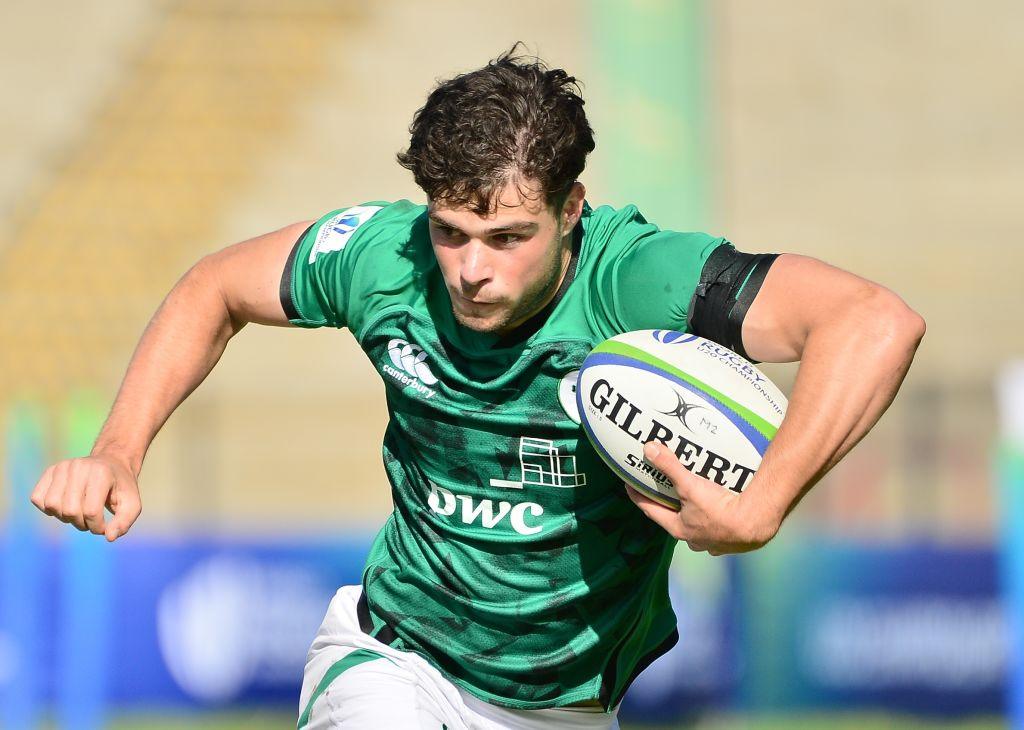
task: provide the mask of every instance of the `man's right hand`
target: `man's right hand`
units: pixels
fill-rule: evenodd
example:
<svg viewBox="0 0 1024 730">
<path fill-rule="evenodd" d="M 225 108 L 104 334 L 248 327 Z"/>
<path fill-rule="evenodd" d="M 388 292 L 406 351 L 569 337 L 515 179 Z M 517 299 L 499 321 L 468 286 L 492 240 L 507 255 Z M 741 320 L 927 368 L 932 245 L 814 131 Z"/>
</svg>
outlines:
<svg viewBox="0 0 1024 730">
<path fill-rule="evenodd" d="M 31 501 L 40 510 L 83 531 L 87 530 L 97 535 L 105 535 L 108 541 L 113 541 L 128 531 L 141 512 L 141 501 L 136 477 L 122 461 L 102 454 L 61 461 L 46 469 L 32 492 Z M 105 507 L 113 514 L 110 520 L 105 519 Z"/>
<path fill-rule="evenodd" d="M 128 532 L 142 510 L 137 477 L 150 442 L 173 411 L 204 379 L 221 356 L 229 339 L 249 322 L 281 326 L 292 326 L 280 299 L 280 284 L 291 250 L 311 222 L 306 220 L 205 256 L 181 278 L 152 319 L 136 349 L 110 413 L 89 457 L 62 461 L 46 469 L 33 491 L 30 499 L 38 509 L 78 528 L 114 540 Z M 105 506 L 114 516 L 105 520 Z"/>
</svg>

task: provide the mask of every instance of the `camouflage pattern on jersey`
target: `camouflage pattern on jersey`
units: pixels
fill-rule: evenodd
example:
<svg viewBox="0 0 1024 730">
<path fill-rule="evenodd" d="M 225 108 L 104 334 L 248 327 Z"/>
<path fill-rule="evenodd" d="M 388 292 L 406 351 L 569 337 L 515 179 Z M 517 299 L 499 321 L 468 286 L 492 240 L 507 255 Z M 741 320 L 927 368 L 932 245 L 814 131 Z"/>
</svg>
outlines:
<svg viewBox="0 0 1024 730">
<path fill-rule="evenodd" d="M 475 333 L 457 324 L 431 248 L 424 207 L 403 201 L 336 210 L 320 219 L 298 242 L 285 282 L 293 324 L 350 328 L 385 383 L 390 420 L 384 439 L 383 455 L 395 509 L 376 538 L 364 572 L 363 585 L 374 627 L 390 626 L 399 647 L 421 654 L 468 692 L 495 704 L 524 709 L 561 706 L 596 698 L 607 708 L 615 705 L 638 670 L 672 644 L 676 622 L 667 596 L 667 568 L 675 542 L 636 508 L 584 436 L 575 407 L 574 375 L 593 346 L 618 332 L 647 328 L 686 329 L 686 314 L 705 259 L 723 241 L 704 234 L 660 231 L 632 208 L 586 208 L 577 233 L 578 256 L 572 281 L 541 327 L 519 345 L 503 346 L 496 336 Z"/>
</svg>

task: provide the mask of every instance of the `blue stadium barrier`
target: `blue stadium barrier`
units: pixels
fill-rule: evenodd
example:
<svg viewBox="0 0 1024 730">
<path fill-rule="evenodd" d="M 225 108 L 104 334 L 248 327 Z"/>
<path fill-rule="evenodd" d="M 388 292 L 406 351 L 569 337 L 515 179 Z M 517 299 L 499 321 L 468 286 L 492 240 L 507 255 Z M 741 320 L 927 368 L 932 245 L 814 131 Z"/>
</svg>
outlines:
<svg viewBox="0 0 1024 730">
<path fill-rule="evenodd" d="M 874 708 L 924 715 L 1002 714 L 1004 707 L 1008 632 L 996 553 L 991 546 L 944 546 L 930 543 L 865 545 L 839 542 L 809 535 L 796 538 L 781 536 L 765 550 L 740 558 L 741 618 L 746 671 L 741 681 L 743 707 L 753 710 L 857 710 Z"/>
<path fill-rule="evenodd" d="M 44 466 L 42 413 L 26 405 L 20 405 L 12 409 L 7 420 L 6 447 L 7 458 L 3 475 L 4 489 L 9 499 L 6 523 L 0 549 L 0 670 L 0 726 L 14 730 L 36 728 L 41 717 L 41 712 L 45 633 L 41 617 L 48 608 L 43 597 L 47 594 L 40 568 L 44 563 L 41 524 L 38 513 L 29 501 L 30 494 Z"/>
<path fill-rule="evenodd" d="M 698 563 L 723 567 L 710 590 L 675 572 L 672 591 L 680 618 L 680 644 L 641 675 L 623 704 L 623 720 L 672 721 L 710 710 L 885 709 L 934 715 L 995 714 L 1003 712 L 1007 661 L 1005 616 L 998 586 L 996 554 L 990 547 L 948 548 L 931 545 L 868 546 L 790 539 L 756 554 L 722 560 L 699 556 Z M 106 699 L 115 711 L 180 711 L 240 707 L 295 711 L 305 654 L 336 587 L 358 582 L 370 536 L 346 540 L 270 541 L 198 538 L 156 539 L 133 536 L 105 547 L 110 559 L 109 653 Z M 45 543 L 37 560 L 39 591 L 47 597 L 38 614 L 41 667 L 52 668 L 64 614 L 60 607 L 68 583 L 59 577 L 69 553 L 66 539 Z M 57 675 L 45 672 L 38 692 L 49 703 L 58 698 Z M 11 605 L 12 586 L 6 581 L 0 604 Z M 7 539 L 0 562 L 10 566 L 11 541 Z"/>
<path fill-rule="evenodd" d="M 996 467 L 1000 483 L 1002 543 L 1001 564 L 1006 596 L 1009 627 L 1009 663 L 1007 696 L 1009 725 L 1016 730 L 1024 730 L 1024 444 L 1019 448 L 1005 447 L 999 455 Z"/>
<path fill-rule="evenodd" d="M 56 673 L 58 678 L 56 696 L 58 725 L 65 730 L 100 730 L 106 723 L 111 634 L 116 625 L 107 618 L 112 615 L 111 552 L 104 541 L 91 534 L 62 528 L 59 533 L 64 557 L 59 572 L 59 607 L 58 611 Z M 88 455 L 101 427 L 106 411 L 99 398 L 88 393 L 75 393 L 63 411 L 61 455 L 71 459 Z"/>
</svg>

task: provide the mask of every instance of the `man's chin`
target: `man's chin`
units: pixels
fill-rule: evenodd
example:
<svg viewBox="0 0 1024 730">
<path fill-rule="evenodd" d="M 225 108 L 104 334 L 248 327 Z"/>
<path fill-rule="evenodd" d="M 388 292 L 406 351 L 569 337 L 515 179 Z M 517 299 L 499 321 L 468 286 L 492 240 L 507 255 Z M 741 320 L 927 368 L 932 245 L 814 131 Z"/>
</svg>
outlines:
<svg viewBox="0 0 1024 730">
<path fill-rule="evenodd" d="M 473 315 L 466 312 L 461 312 L 457 309 L 453 307 L 453 313 L 456 320 L 463 327 L 482 334 L 495 334 L 501 332 L 505 327 L 507 320 L 503 313 L 487 316 Z"/>
</svg>

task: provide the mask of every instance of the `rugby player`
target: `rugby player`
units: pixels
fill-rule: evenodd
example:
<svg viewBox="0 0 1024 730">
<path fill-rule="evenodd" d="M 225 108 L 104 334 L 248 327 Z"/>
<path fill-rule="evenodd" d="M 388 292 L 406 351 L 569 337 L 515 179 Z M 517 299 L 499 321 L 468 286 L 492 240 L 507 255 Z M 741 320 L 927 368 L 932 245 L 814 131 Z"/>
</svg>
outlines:
<svg viewBox="0 0 1024 730">
<path fill-rule="evenodd" d="M 667 592 L 667 568 L 676 542 L 716 555 L 754 550 L 770 541 L 799 500 L 874 424 L 894 397 L 924 333 L 924 321 L 888 289 L 804 256 L 740 253 L 723 237 L 659 230 L 634 207 L 590 207 L 579 179 L 594 143 L 575 78 L 533 59 L 506 54 L 483 67 L 439 84 L 413 119 L 409 148 L 397 157 L 425 193 L 427 204 L 377 201 L 340 209 L 210 254 L 194 265 L 170 292 L 145 331 L 90 457 L 59 462 L 45 470 L 31 498 L 47 514 L 113 541 L 128 532 L 142 509 L 137 481 L 146 451 L 163 422 L 213 368 L 227 344 L 246 324 L 349 328 L 385 383 L 390 419 L 382 449 L 395 507 L 372 546 L 360 585 L 339 589 L 308 655 L 299 708 L 299 728 L 616 728 L 615 710 L 635 675 L 678 640 Z M 623 487 L 597 456 L 581 430 L 572 394 L 574 373 L 593 346 L 616 333 L 650 327 L 695 332 L 757 361 L 801 361 L 785 420 L 745 492 L 735 493 L 686 471 L 666 449 L 647 444 L 645 458 L 670 477 L 683 503 L 678 513 Z"/>
</svg>

